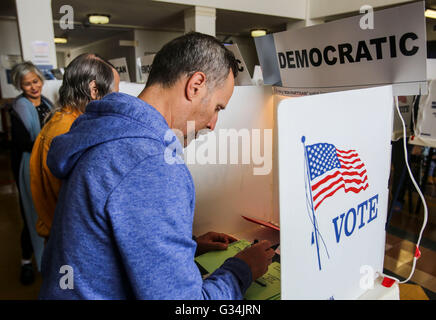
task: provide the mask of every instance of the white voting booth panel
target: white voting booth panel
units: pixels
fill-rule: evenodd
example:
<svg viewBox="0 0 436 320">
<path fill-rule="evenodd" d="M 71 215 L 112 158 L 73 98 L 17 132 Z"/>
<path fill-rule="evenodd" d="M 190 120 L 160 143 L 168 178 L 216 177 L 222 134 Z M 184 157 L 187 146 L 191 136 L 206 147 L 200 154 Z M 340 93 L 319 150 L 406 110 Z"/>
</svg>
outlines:
<svg viewBox="0 0 436 320">
<path fill-rule="evenodd" d="M 288 98 L 272 95 L 272 87 L 246 86 L 236 86 L 225 111 L 220 112 L 218 122 L 214 132 L 203 135 L 185 148 L 185 160 L 193 177 L 196 189 L 196 209 L 193 228 L 193 233 L 197 235 L 210 231 L 225 232 L 250 241 L 255 238 L 281 242 L 282 276 L 282 299 L 327 299 L 332 296 L 336 299 L 355 299 L 364 292 L 372 299 L 378 299 L 382 294 L 359 289 L 361 264 L 371 265 L 376 271 L 382 271 L 384 250 L 384 228 L 387 204 L 387 178 L 390 156 L 391 110 L 385 109 L 386 97 L 377 93 L 379 89 L 369 89 L 371 93 L 364 95 L 362 90 L 335 93 L 337 101 L 330 107 L 329 94 L 308 97 Z M 286 136 L 288 131 L 302 127 L 311 129 L 306 134 L 308 144 L 323 136 L 323 141 L 329 136 L 325 119 L 330 119 L 340 111 L 335 109 L 345 104 L 349 107 L 342 114 L 359 118 L 353 123 L 341 123 L 342 140 L 333 139 L 328 142 L 346 148 L 355 147 L 365 157 L 369 149 L 377 155 L 378 162 L 365 161 L 371 186 L 364 194 L 351 195 L 349 199 L 334 200 L 344 212 L 331 212 L 337 216 L 378 193 L 377 218 L 368 223 L 365 216 L 365 228 L 359 229 L 360 215 L 356 216 L 356 230 L 348 237 L 342 232 L 340 241 L 346 251 L 338 251 L 334 245 L 328 244 L 330 259 L 323 258 L 324 277 L 320 275 L 316 262 L 316 254 L 310 242 L 311 225 L 307 213 L 300 209 L 304 188 L 281 198 L 282 203 L 287 199 L 292 210 L 291 215 L 278 200 L 279 186 L 301 182 L 301 170 L 292 171 L 293 165 L 277 167 L 278 153 L 284 148 L 276 143 L 288 143 L 297 150 L 291 161 L 301 160 L 301 138 L 294 144 Z M 230 150 L 233 138 L 220 134 L 221 130 L 237 130 L 238 160 L 232 164 Z M 241 214 L 281 225 L 281 233 L 243 220 Z M 120 82 L 120 92 L 136 96 L 142 91 L 144 84 Z M 347 125 L 350 130 L 366 127 L 367 133 L 363 137 L 375 143 L 357 145 L 351 131 L 345 134 Z M 44 94 L 55 102 L 61 81 L 54 80 L 45 82 Z M 292 114 L 286 115 L 288 105 L 308 98 L 321 99 L 311 108 L 304 105 L 290 108 Z M 326 242 L 334 231 L 325 231 L 324 222 L 332 229 L 331 216 L 329 221 L 318 220 L 320 231 Z M 227 138 L 227 162 L 220 164 L 220 142 Z M 248 142 L 251 147 L 249 163 L 243 161 L 242 152 Z M 343 255 L 351 249 L 359 253 L 357 260 Z M 209 150 L 216 149 L 215 163 L 207 163 L 214 157 L 209 157 Z M 255 157 L 253 147 L 258 138 L 261 145 Z M 359 241 L 364 232 L 371 233 L 371 239 Z M 350 265 L 349 269 L 338 274 L 344 263 Z M 277 123 L 285 128 L 286 133 L 278 132 Z M 324 120 L 325 124 L 309 121 L 314 118 Z M 307 247 L 306 257 L 300 255 L 301 249 Z M 377 144 L 387 141 L 386 145 L 379 150 Z M 316 279 L 322 282 L 304 282 L 305 279 Z M 351 217 L 349 217 L 347 233 L 351 228 Z M 350 94 L 354 97 L 353 102 L 347 100 Z M 316 128 L 323 130 L 315 137 Z M 392 107 L 392 91 L 389 102 Z M 390 90 L 384 87 L 384 93 Z M 270 149 L 264 145 L 270 143 Z M 365 248 L 358 250 L 359 245 Z M 297 212 L 299 216 L 291 216 Z"/>
<path fill-rule="evenodd" d="M 194 220 L 194 234 L 200 234 L 212 230 L 229 233 L 239 237 L 247 237 L 247 232 L 253 229 L 260 229 L 255 224 L 245 221 L 240 215 L 244 215 L 269 221 L 274 220 L 273 185 L 273 136 L 274 120 L 273 99 L 270 87 L 242 86 L 235 86 L 233 94 L 225 110 L 220 112 L 217 125 L 214 131 L 204 135 L 192 142 L 185 150 L 185 159 L 194 181 L 196 189 L 196 210 Z M 238 144 L 238 161 L 231 161 L 230 149 L 232 143 Z M 264 161 L 256 161 L 260 157 L 253 157 L 253 152 L 257 153 L 253 147 L 260 140 L 260 155 L 264 156 Z M 250 159 L 242 160 L 242 150 L 248 147 Z M 207 150 L 216 150 L 216 155 L 207 160 Z M 230 138 L 224 134 L 230 129 L 237 133 Z M 219 156 L 227 152 L 226 161 L 220 161 Z M 279 214 L 276 212 L 276 222 Z M 202 161 L 202 155 L 206 155 Z M 214 159 L 216 164 L 212 163 Z"/>
<path fill-rule="evenodd" d="M 278 138 L 282 284 L 282 299 L 356 299 L 369 289 L 362 284 L 362 271 L 383 272 L 385 233 L 388 199 L 388 185 L 391 149 L 392 97 L 392 87 L 372 88 L 282 100 L 278 107 Z"/>
</svg>

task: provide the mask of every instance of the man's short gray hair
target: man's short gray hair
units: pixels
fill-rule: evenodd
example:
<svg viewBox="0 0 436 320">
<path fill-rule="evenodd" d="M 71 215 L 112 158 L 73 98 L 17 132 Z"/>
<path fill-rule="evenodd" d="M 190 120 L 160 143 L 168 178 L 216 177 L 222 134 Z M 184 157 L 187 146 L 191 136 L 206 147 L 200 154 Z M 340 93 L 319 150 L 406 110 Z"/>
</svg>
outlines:
<svg viewBox="0 0 436 320">
<path fill-rule="evenodd" d="M 30 61 L 25 61 L 14 66 L 11 71 L 11 77 L 12 83 L 17 90 L 22 90 L 21 85 L 22 77 L 26 75 L 26 74 L 30 72 L 34 72 L 40 79 L 43 83 L 44 81 L 44 76 L 42 72 Z"/>
<path fill-rule="evenodd" d="M 209 88 L 213 88 L 222 83 L 227 77 L 231 69 L 235 78 L 238 72 L 238 66 L 235 58 L 232 52 L 225 48 L 223 44 L 214 37 L 204 34 L 196 32 L 190 32 L 171 41 L 165 45 L 161 49 L 154 58 L 146 85 L 147 87 L 154 84 L 159 84 L 165 87 L 170 87 L 182 76 L 190 76 L 197 72 L 203 72 L 207 78 L 206 82 Z"/>
</svg>

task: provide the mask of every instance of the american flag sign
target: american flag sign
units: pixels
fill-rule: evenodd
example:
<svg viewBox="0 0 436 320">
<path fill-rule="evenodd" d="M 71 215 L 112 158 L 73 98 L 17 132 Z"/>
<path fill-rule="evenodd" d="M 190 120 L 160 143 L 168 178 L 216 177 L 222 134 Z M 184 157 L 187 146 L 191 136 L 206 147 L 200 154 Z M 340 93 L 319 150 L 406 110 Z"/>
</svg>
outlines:
<svg viewBox="0 0 436 320">
<path fill-rule="evenodd" d="M 312 192 L 313 208 L 315 210 L 327 199 L 331 197 L 337 192 L 342 189 L 347 193 L 349 192 L 358 193 L 369 188 L 367 173 L 365 166 L 356 150 L 339 150 L 333 144 L 323 143 L 319 143 L 307 146 L 305 146 L 308 166 L 308 174 L 310 178 L 310 183 Z"/>
</svg>

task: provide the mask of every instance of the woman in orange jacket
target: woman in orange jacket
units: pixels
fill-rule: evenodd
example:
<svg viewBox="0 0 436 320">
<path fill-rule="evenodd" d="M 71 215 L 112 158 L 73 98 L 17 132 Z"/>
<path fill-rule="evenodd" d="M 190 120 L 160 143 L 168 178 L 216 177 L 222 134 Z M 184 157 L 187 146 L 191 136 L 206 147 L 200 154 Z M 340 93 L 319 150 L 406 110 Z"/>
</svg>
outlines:
<svg viewBox="0 0 436 320">
<path fill-rule="evenodd" d="M 116 70 L 107 62 L 95 54 L 82 54 L 74 59 L 68 66 L 63 77 L 63 82 L 59 90 L 59 106 L 53 110 L 51 118 L 45 125 L 35 140 L 30 159 L 30 182 L 33 201 L 38 217 L 36 228 L 39 235 L 48 239 L 59 192 L 62 182 L 51 173 L 46 163 L 47 156 L 52 140 L 57 136 L 68 132 L 75 119 L 81 115 L 90 101 L 100 99 L 108 93 L 118 91 L 119 83 L 119 76 Z"/>
</svg>

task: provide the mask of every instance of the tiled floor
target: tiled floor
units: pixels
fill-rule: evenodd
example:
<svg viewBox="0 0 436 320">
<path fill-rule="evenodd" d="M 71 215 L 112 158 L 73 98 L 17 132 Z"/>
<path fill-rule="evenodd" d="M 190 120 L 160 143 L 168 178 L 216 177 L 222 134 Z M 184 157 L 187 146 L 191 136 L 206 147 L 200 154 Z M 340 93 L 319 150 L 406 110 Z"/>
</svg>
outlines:
<svg viewBox="0 0 436 320">
<path fill-rule="evenodd" d="M 20 251 L 20 234 L 22 226 L 16 188 L 10 171 L 9 154 L 0 150 L 0 299 L 36 299 L 42 279 L 37 271 L 35 284 L 28 286 L 24 286 L 19 283 Z M 384 264 L 385 274 L 394 275 L 401 280 L 407 278 L 410 273 L 414 250 L 414 246 L 422 221 L 422 212 L 417 215 L 408 213 L 407 197 L 404 211 L 393 214 L 386 238 L 385 259 Z M 416 269 L 410 283 L 400 285 L 400 298 L 404 300 L 416 299 L 421 300 L 429 299 L 436 300 L 436 192 L 436 186 L 432 186 L 428 191 L 426 196 L 429 210 L 429 218 L 420 249 L 422 254 L 421 258 L 417 262 Z M 416 203 L 416 194 L 414 194 L 413 203 Z"/>
<path fill-rule="evenodd" d="M 36 280 L 33 285 L 28 286 L 24 286 L 19 282 L 21 257 L 20 238 L 22 227 L 22 219 L 20 214 L 17 190 L 10 169 L 9 154 L 4 152 L 0 152 L 0 299 L 36 299 L 38 294 L 42 279 L 39 272 L 36 273 Z"/>
</svg>

